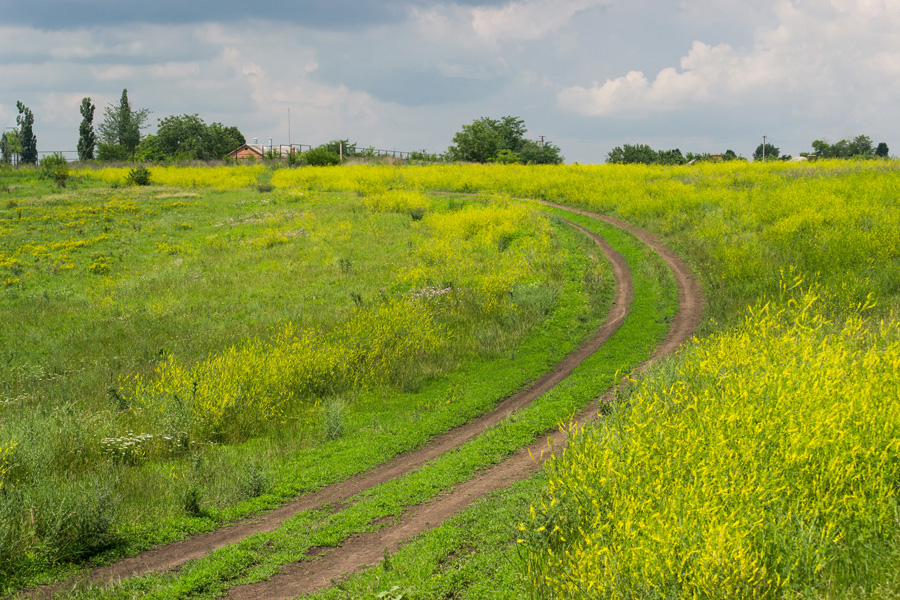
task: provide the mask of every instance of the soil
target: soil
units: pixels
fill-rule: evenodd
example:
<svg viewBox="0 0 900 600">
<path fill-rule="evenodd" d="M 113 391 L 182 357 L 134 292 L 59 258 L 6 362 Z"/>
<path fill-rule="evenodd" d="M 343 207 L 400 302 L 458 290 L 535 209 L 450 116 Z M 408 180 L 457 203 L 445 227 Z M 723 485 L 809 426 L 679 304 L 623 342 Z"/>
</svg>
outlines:
<svg viewBox="0 0 900 600">
<path fill-rule="evenodd" d="M 625 260 L 600 237 L 573 223 L 568 223 L 589 235 L 602 249 L 612 265 L 616 281 L 616 292 L 608 318 L 591 337 L 527 389 L 502 401 L 489 413 L 434 438 L 420 449 L 401 455 L 366 472 L 300 497 L 271 512 L 217 530 L 153 549 L 144 553 L 85 573 L 74 580 L 21 593 L 21 597 L 46 598 L 63 589 L 70 589 L 82 583 L 112 583 L 126 578 L 178 568 L 189 560 L 200 558 L 214 550 L 260 532 L 274 531 L 286 520 L 303 511 L 345 501 L 360 492 L 408 473 L 434 458 L 459 446 L 528 404 L 565 379 L 573 369 L 599 348 L 623 323 L 633 296 L 633 285 Z M 261 583 L 233 588 L 228 598 L 289 598 L 319 589 L 366 566 L 378 563 L 386 551 L 393 552 L 406 540 L 433 528 L 489 492 L 504 488 L 540 469 L 548 444 L 558 446 L 565 443 L 565 432 L 557 431 L 520 450 L 502 462 L 427 503 L 409 508 L 395 524 L 373 532 L 351 536 L 338 547 L 320 549 L 315 560 L 285 566 L 282 572 Z M 678 288 L 679 308 L 665 340 L 658 347 L 650 361 L 671 353 L 692 335 L 702 316 L 703 298 L 699 283 L 680 259 L 651 235 L 617 219 L 545 202 L 544 204 L 605 221 L 630 232 L 658 252 L 674 273 Z M 596 400 L 576 418 L 581 423 L 597 415 Z"/>
</svg>

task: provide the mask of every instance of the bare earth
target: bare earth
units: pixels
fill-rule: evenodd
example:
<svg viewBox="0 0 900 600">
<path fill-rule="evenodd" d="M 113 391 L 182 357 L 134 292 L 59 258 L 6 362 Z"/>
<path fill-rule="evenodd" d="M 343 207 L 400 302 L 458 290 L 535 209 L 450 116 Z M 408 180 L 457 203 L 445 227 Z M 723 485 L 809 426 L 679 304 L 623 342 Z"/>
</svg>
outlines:
<svg viewBox="0 0 900 600">
<path fill-rule="evenodd" d="M 188 561 L 202 557 L 214 550 L 260 532 L 274 531 L 286 520 L 303 511 L 346 500 L 360 492 L 413 471 L 438 456 L 460 446 L 556 386 L 615 333 L 624 321 L 633 297 L 633 286 L 626 262 L 603 239 L 579 226 L 569 223 L 590 236 L 603 250 L 612 265 L 617 285 L 610 314 L 595 334 L 527 389 L 502 401 L 489 413 L 436 437 L 420 449 L 401 455 L 366 472 L 300 497 L 269 513 L 178 542 L 158 547 L 134 557 L 88 572 L 74 580 L 25 592 L 20 597 L 47 598 L 84 583 L 112 583 L 126 578 L 178 568 Z M 565 433 L 557 431 L 514 454 L 502 462 L 427 503 L 411 507 L 397 523 L 374 532 L 351 536 L 339 547 L 325 550 L 314 560 L 285 566 L 282 572 L 263 582 L 232 588 L 228 598 L 290 598 L 331 585 L 333 581 L 381 560 L 385 551 L 394 552 L 404 541 L 433 528 L 489 492 L 504 488 L 541 468 L 542 456 L 549 446 L 565 444 Z M 672 352 L 692 335 L 702 316 L 703 298 L 699 283 L 680 259 L 649 234 L 619 220 L 550 203 L 544 204 L 605 221 L 630 232 L 656 251 L 673 271 L 678 286 L 679 308 L 665 340 L 656 350 L 651 361 Z M 576 418 L 581 423 L 596 416 L 597 405 L 595 401 Z"/>
</svg>

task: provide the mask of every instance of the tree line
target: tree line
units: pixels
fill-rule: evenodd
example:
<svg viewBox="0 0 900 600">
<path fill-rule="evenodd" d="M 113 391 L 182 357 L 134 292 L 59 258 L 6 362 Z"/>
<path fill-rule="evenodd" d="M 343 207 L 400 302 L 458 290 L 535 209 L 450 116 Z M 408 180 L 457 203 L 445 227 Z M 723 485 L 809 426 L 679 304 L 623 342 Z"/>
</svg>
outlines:
<svg viewBox="0 0 900 600">
<path fill-rule="evenodd" d="M 207 124 L 197 114 L 174 116 L 158 119 L 157 134 L 143 135 L 150 113 L 147 108 L 133 108 L 125 88 L 122 93 L 118 104 L 110 104 L 104 109 L 103 120 L 94 127 L 96 107 L 90 97 L 83 98 L 80 107 L 81 120 L 77 148 L 79 161 L 99 160 L 104 161 L 213 160 L 220 159 L 247 142 L 238 128 L 217 123 Z M 17 129 L 5 133 L 0 140 L 0 162 L 9 164 L 15 154 L 21 164 L 36 164 L 38 159 L 37 140 L 33 132 L 34 114 L 22 102 L 18 102 Z"/>
<path fill-rule="evenodd" d="M 716 161 L 747 160 L 730 149 L 720 154 L 703 153 L 697 154 L 692 153 L 682 154 L 681 149 L 667 150 L 655 150 L 647 144 L 626 145 L 614 147 L 607 155 L 605 162 L 615 164 L 645 164 L 680 165 L 697 162 Z M 813 152 L 801 152 L 800 156 L 805 158 L 813 156 L 820 158 L 866 159 L 889 158 L 889 149 L 885 141 L 875 145 L 867 135 L 859 135 L 851 140 L 841 140 L 833 145 L 821 140 L 812 141 Z M 757 146 L 752 156 L 755 161 L 766 160 L 789 160 L 794 158 L 790 155 L 782 155 L 779 148 L 770 143 L 765 143 Z"/>
</svg>

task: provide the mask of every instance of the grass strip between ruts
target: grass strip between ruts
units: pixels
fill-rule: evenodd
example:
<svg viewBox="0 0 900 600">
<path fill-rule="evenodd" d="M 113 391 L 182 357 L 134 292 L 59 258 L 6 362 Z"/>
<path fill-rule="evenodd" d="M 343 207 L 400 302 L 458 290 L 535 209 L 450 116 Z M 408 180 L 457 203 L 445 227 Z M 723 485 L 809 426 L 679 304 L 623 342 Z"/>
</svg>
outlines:
<svg viewBox="0 0 900 600">
<path fill-rule="evenodd" d="M 375 530 L 387 525 L 408 507 L 428 500 L 450 486 L 470 478 L 476 471 L 498 463 L 505 457 L 565 420 L 615 383 L 617 377 L 645 360 L 667 332 L 667 323 L 677 309 L 677 295 L 671 273 L 659 257 L 631 235 L 596 220 L 559 211 L 559 214 L 600 234 L 627 259 L 634 280 L 635 296 L 629 315 L 620 330 L 597 352 L 576 369 L 568 379 L 523 410 L 454 451 L 437 458 L 424 467 L 404 477 L 383 484 L 356 496 L 344 510 L 332 513 L 326 510 L 306 511 L 288 521 L 277 531 L 252 536 L 236 544 L 216 550 L 204 558 L 188 564 L 179 572 L 135 578 L 107 588 L 95 588 L 67 594 L 73 598 L 217 598 L 232 586 L 265 580 L 278 571 L 281 565 L 308 559 L 307 550 L 322 546 L 335 546 L 352 534 Z M 509 523 L 511 533 L 516 524 Z"/>
</svg>

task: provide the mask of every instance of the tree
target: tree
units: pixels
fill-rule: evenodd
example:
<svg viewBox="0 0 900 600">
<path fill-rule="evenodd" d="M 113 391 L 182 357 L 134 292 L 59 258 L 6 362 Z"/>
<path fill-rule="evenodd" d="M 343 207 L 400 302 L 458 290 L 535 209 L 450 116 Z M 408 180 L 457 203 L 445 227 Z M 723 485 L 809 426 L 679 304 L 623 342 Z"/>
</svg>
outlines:
<svg viewBox="0 0 900 600">
<path fill-rule="evenodd" d="M 666 165 L 681 165 L 686 164 L 687 160 L 682 154 L 680 150 L 676 148 L 675 150 L 659 151 L 658 154 L 657 164 Z"/>
<path fill-rule="evenodd" d="M 869 156 L 873 155 L 874 150 L 872 141 L 867 135 L 857 135 L 850 144 L 851 156 Z"/>
<path fill-rule="evenodd" d="M 887 144 L 884 142 L 880 142 L 877 147 L 875 151 L 875 156 L 882 158 L 887 158 L 889 155 L 889 150 Z"/>
<path fill-rule="evenodd" d="M 101 147 L 100 152 L 102 160 L 104 155 L 112 159 L 119 159 L 123 156 L 133 158 L 137 147 L 141 139 L 141 131 L 144 127 L 150 112 L 148 109 L 133 110 L 128 99 L 126 87 L 122 93 L 118 106 L 110 104 L 104 109 L 104 121 L 98 126 L 101 142 L 106 148 Z"/>
<path fill-rule="evenodd" d="M 21 149 L 19 139 L 18 130 L 12 131 L 5 131 L 0 139 L 0 161 L 4 164 L 12 164 L 13 156 L 18 154 Z"/>
<path fill-rule="evenodd" d="M 642 144 L 632 145 L 626 144 L 621 147 L 616 147 L 607 154 L 606 163 L 617 164 L 656 164 L 660 155 L 648 145 Z"/>
<path fill-rule="evenodd" d="M 454 135 L 453 139 L 454 145 L 449 147 L 448 152 L 454 160 L 482 163 L 486 163 L 497 156 L 500 151 L 506 149 L 514 152 L 514 148 L 504 147 L 504 138 L 498 129 L 498 123 L 495 119 L 481 118 L 468 125 L 463 125 L 462 130 Z"/>
<path fill-rule="evenodd" d="M 90 97 L 84 97 L 81 103 L 80 112 L 83 118 L 79 128 L 78 152 L 79 160 L 85 161 L 94 159 L 94 151 L 96 143 L 93 125 L 94 112 L 96 107 L 92 103 Z"/>
<path fill-rule="evenodd" d="M 461 131 L 456 133 L 453 138 L 454 145 L 449 146 L 447 154 L 451 160 L 485 163 L 490 162 L 522 162 L 526 164 L 557 164 L 563 161 L 559 148 L 548 142 L 539 143 L 525 138 L 526 128 L 523 119 L 506 115 L 499 120 L 485 117 L 475 120 L 471 124 L 463 126 Z"/>
<path fill-rule="evenodd" d="M 158 120 L 157 135 L 147 135 L 139 145 L 137 155 L 141 160 L 215 160 L 223 158 L 226 154 L 245 143 L 245 138 L 236 127 L 226 127 L 220 123 L 206 124 L 197 114 L 172 116 Z"/>
<path fill-rule="evenodd" d="M 19 114 L 17 118 L 19 145 L 20 143 L 20 162 L 27 164 L 36 164 L 38 155 L 36 136 L 33 131 L 34 117 L 32 111 L 20 101 L 17 101 L 17 107 Z"/>
<path fill-rule="evenodd" d="M 761 144 L 755 149 L 753 157 L 755 161 L 763 160 L 763 155 L 767 159 L 778 159 L 781 150 L 770 143 L 765 143 L 765 145 Z"/>
<path fill-rule="evenodd" d="M 821 140 L 816 140 L 812 142 L 812 146 L 817 156 L 821 158 L 845 158 L 862 157 L 866 158 L 876 156 L 878 156 L 877 149 L 873 148 L 873 142 L 868 136 L 862 135 L 858 135 L 852 140 L 843 139 L 833 145 Z"/>
<path fill-rule="evenodd" d="M 341 157 L 346 158 L 360 154 L 357 149 L 357 143 L 349 143 L 349 139 L 344 139 L 340 140 L 333 140 L 321 145 L 321 147 L 332 153 Z"/>
<path fill-rule="evenodd" d="M 523 164 L 558 164 L 562 163 L 564 159 L 560 153 L 559 147 L 547 141 L 542 144 L 531 140 L 525 140 L 519 152 L 520 160 Z"/>
</svg>

